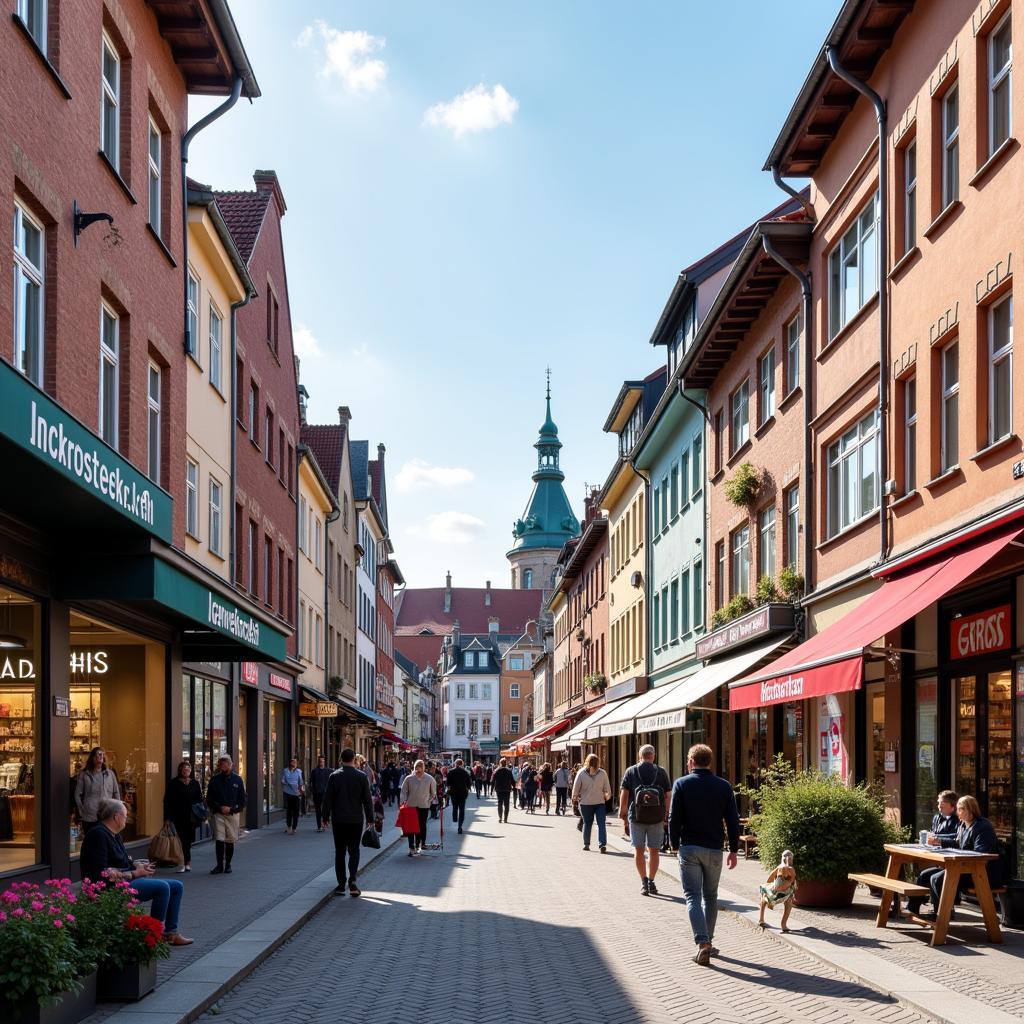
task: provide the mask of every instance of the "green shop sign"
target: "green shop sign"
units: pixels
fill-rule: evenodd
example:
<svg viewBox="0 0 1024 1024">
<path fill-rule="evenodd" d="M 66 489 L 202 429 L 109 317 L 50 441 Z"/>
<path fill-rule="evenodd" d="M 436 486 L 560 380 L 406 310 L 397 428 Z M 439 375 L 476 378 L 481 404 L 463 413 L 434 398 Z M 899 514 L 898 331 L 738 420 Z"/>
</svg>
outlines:
<svg viewBox="0 0 1024 1024">
<path fill-rule="evenodd" d="M 169 543 L 172 538 L 172 497 L 146 477 L 6 362 L 0 360 L 0 434 L 138 526 Z"/>
</svg>

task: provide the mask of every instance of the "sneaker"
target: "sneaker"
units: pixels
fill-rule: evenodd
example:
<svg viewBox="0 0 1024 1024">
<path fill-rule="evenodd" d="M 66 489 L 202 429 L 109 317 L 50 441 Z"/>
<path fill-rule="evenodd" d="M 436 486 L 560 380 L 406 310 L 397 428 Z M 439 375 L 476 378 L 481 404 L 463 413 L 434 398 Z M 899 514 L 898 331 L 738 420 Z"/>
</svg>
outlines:
<svg viewBox="0 0 1024 1024">
<path fill-rule="evenodd" d="M 642 880 L 641 895 L 646 896 L 650 895 L 649 882 L 646 877 Z"/>
<path fill-rule="evenodd" d="M 358 887 L 354 881 L 350 881 L 348 886 L 350 897 L 357 897 L 361 895 L 361 891 Z"/>
<path fill-rule="evenodd" d="M 177 874 L 184 873 L 190 869 L 186 868 L 188 867 L 182 866 L 178 868 L 177 868 L 175 872 Z"/>
<path fill-rule="evenodd" d="M 189 874 L 192 870 L 192 868 L 190 864 L 186 865 L 185 864 L 184 871 Z"/>
<path fill-rule="evenodd" d="M 216 865 L 210 872 L 211 875 L 215 875 L 224 873 L 224 868 L 220 865 Z"/>
<path fill-rule="evenodd" d="M 655 882 L 653 878 L 647 880 L 647 886 L 649 894 L 654 895 L 658 895 L 659 891 L 656 886 Z"/>
<path fill-rule="evenodd" d="M 333 892 L 334 892 L 334 895 L 344 895 L 346 891 L 346 887 L 344 883 L 337 885 Z"/>
<path fill-rule="evenodd" d="M 708 966 L 710 962 L 712 951 L 712 947 L 709 943 L 700 945 L 697 953 L 693 959 L 696 964 L 703 966 Z"/>
</svg>

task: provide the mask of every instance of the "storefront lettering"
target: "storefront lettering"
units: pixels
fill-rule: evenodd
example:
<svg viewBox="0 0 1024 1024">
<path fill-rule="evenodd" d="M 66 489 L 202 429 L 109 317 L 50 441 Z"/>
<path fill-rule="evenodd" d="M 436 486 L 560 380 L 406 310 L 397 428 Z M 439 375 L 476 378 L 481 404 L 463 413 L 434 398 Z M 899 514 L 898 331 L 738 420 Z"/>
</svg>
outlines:
<svg viewBox="0 0 1024 1024">
<path fill-rule="evenodd" d="M 1010 645 L 1009 627 L 1011 610 L 1009 604 L 998 608 L 960 617 L 951 623 L 951 658 L 964 658 L 1007 649 Z"/>
<path fill-rule="evenodd" d="M 72 674 L 83 675 L 105 675 L 109 670 L 109 656 L 107 651 L 72 651 L 69 660 L 69 668 Z M 22 657 L 14 658 L 9 656 L 0 661 L 0 679 L 32 680 L 36 678 L 35 662 L 31 659 Z"/>
<path fill-rule="evenodd" d="M 762 682 L 760 687 L 761 703 L 763 704 L 800 699 L 803 695 L 804 689 L 804 676 L 796 677 L 789 676 L 785 679 L 766 681 Z"/>
<path fill-rule="evenodd" d="M 85 484 L 93 487 L 138 520 L 152 527 L 155 521 L 154 499 L 149 489 L 137 487 L 134 481 L 130 482 L 123 477 L 119 465 L 111 469 L 101 461 L 98 448 L 88 451 L 65 434 L 63 422 L 49 423 L 38 412 L 34 399 L 31 403 L 30 443 Z"/>
<path fill-rule="evenodd" d="M 207 619 L 210 625 L 240 639 L 253 646 L 259 646 L 259 624 L 256 620 L 222 604 L 215 599 L 214 595 L 211 591 L 208 595 L 208 614 Z"/>
<path fill-rule="evenodd" d="M 242 681 L 253 686 L 258 685 L 259 679 L 259 667 L 258 663 L 252 662 L 243 662 L 241 669 Z"/>
<path fill-rule="evenodd" d="M 292 691 L 292 684 L 291 679 L 271 672 L 268 679 L 269 685 L 274 688 L 281 690 L 290 694 Z"/>
</svg>

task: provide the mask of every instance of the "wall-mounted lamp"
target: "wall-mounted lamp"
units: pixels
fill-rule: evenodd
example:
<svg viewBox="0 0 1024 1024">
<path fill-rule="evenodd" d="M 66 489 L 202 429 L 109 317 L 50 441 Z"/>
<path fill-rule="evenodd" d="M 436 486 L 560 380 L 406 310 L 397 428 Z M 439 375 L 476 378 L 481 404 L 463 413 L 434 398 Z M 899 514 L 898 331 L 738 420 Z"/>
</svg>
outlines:
<svg viewBox="0 0 1024 1024">
<path fill-rule="evenodd" d="M 109 223 L 114 239 L 114 245 L 119 244 L 120 236 L 114 225 L 113 217 L 108 213 L 85 213 L 80 210 L 77 200 L 73 200 L 73 232 L 74 244 L 77 249 L 79 235 L 92 224 L 103 219 Z"/>
</svg>

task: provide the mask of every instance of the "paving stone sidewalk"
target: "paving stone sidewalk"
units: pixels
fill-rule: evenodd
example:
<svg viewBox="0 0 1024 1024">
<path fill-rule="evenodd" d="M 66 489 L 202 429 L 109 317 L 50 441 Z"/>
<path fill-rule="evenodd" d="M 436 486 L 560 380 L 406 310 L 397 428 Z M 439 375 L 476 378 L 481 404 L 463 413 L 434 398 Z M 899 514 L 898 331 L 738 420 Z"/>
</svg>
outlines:
<svg viewBox="0 0 1024 1024">
<path fill-rule="evenodd" d="M 924 1024 L 924 1017 L 772 936 L 759 934 L 730 914 L 721 915 L 715 941 L 723 951 L 710 968 L 697 967 L 678 880 L 667 874 L 660 877 L 661 897 L 643 898 L 630 854 L 614 841 L 606 854 L 583 852 L 574 819 L 514 812 L 509 825 L 498 824 L 493 800 L 469 804 L 466 835 L 448 835 L 445 850 L 411 860 L 400 843 L 378 861 L 362 880 L 363 898 L 336 897 L 202 1019 L 213 1024 L 239 1024 L 257 1019 L 312 1022 L 412 1020 L 419 1024 L 484 1024 L 524 1020 L 555 1024 L 580 1021 L 625 1024 L 673 1022 L 740 1024 Z"/>
</svg>

